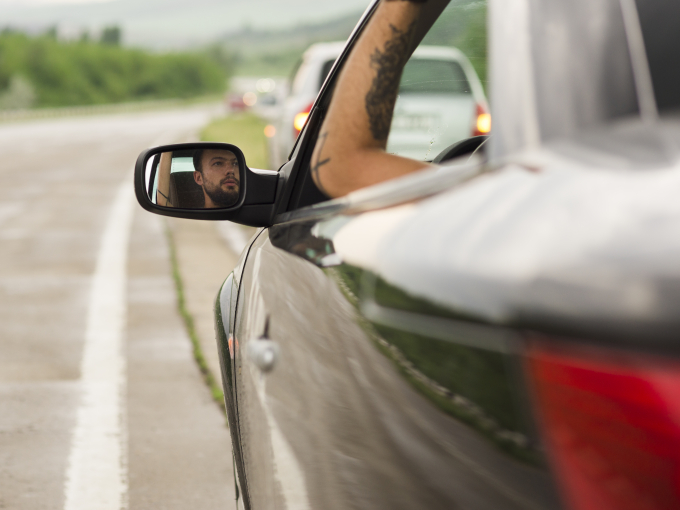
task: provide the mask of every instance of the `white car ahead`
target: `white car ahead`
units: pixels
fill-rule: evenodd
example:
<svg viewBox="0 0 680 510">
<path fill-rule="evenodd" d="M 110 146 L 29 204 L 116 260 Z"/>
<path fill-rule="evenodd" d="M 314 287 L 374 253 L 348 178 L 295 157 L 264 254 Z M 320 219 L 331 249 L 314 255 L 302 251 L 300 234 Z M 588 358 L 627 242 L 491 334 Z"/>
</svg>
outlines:
<svg viewBox="0 0 680 510">
<path fill-rule="evenodd" d="M 458 49 L 452 47 L 420 45 L 404 68 L 387 147 L 388 152 L 424 161 L 431 161 L 447 147 L 457 142 L 473 136 L 488 134 L 491 128 L 491 120 L 483 86 L 468 58 Z M 304 54 L 299 66 L 295 69 L 289 94 L 286 99 L 276 126 L 276 135 L 270 139 L 270 158 L 275 169 L 285 163 L 298 135 L 305 123 L 310 110 L 323 83 L 344 46 L 344 42 L 314 44 Z"/>
</svg>

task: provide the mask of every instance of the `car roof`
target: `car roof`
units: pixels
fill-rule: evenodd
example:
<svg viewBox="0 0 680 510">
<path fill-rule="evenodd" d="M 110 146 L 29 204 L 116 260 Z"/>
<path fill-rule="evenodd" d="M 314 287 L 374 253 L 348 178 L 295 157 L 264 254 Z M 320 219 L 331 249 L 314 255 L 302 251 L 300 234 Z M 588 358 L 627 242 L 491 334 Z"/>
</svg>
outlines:
<svg viewBox="0 0 680 510">
<path fill-rule="evenodd" d="M 345 40 L 332 42 L 316 43 L 312 45 L 305 51 L 304 56 L 305 59 L 334 59 L 339 56 L 346 44 Z"/>
<path fill-rule="evenodd" d="M 458 49 L 453 47 L 420 45 L 414 52 L 412 58 L 446 60 L 454 60 L 459 61 L 465 58 L 464 54 Z"/>
</svg>

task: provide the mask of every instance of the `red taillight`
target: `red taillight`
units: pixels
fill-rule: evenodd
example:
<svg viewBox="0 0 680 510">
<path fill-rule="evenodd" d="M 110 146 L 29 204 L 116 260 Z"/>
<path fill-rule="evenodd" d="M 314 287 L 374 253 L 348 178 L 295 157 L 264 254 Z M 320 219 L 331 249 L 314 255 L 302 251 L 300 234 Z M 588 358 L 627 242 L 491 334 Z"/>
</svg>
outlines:
<svg viewBox="0 0 680 510">
<path fill-rule="evenodd" d="M 670 363 L 662 359 L 637 355 L 613 354 L 593 349 L 563 350 L 538 342 L 531 346 L 528 357 L 528 367 L 534 390 L 549 457 L 569 508 L 576 510 L 647 510 L 680 509 L 680 363 Z"/>
<path fill-rule="evenodd" d="M 491 115 L 487 111 L 485 107 L 480 104 L 476 104 L 476 111 L 473 129 L 472 132 L 472 136 L 476 136 L 485 135 L 489 134 L 491 127 Z"/>
<path fill-rule="evenodd" d="M 294 131 L 294 135 L 297 137 L 304 127 L 306 123 L 310 113 L 313 103 L 310 103 L 305 109 L 295 115 L 293 123 Z"/>
</svg>

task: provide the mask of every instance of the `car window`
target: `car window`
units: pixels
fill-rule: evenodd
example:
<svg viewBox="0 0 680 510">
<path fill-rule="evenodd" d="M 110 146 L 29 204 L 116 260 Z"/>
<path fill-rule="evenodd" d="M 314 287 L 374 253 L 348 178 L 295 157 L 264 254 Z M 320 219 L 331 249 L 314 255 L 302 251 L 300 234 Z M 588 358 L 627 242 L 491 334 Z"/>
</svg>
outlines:
<svg viewBox="0 0 680 510">
<path fill-rule="evenodd" d="M 470 86 L 464 71 L 460 64 L 454 61 L 423 59 L 412 59 L 405 65 L 399 89 L 399 94 L 438 94 L 471 94 Z"/>
<path fill-rule="evenodd" d="M 485 89 L 487 59 L 486 54 L 486 1 L 463 1 L 447 6 L 431 28 L 404 68 L 387 145 L 387 152 L 422 161 L 432 161 L 436 156 L 456 142 L 475 136 L 489 134 L 491 126 L 489 110 Z"/>
<path fill-rule="evenodd" d="M 318 89 L 320 90 L 330 71 L 334 63 L 335 63 L 335 59 L 332 59 L 327 61 L 323 63 L 320 74 L 319 78 Z"/>
<path fill-rule="evenodd" d="M 669 2 L 665 0 L 636 0 L 636 4 L 654 91 L 657 107 L 660 113 L 677 113 L 680 108 L 680 46 L 680 35 L 677 24 L 680 17 L 680 2 Z"/>
</svg>

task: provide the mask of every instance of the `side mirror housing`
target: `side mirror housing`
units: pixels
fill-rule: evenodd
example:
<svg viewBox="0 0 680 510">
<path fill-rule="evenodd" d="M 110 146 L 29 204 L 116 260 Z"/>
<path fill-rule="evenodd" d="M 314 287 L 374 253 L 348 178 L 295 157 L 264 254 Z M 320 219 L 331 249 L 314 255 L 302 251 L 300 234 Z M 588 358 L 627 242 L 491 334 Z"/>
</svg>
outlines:
<svg viewBox="0 0 680 510">
<path fill-rule="evenodd" d="M 137 200 L 145 210 L 165 216 L 207 220 L 227 220 L 255 227 L 271 226 L 279 181 L 279 174 L 273 171 L 248 168 L 242 151 L 234 145 L 224 143 L 202 142 L 160 146 L 143 151 L 138 157 L 135 167 L 134 183 Z"/>
</svg>

